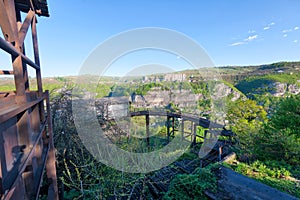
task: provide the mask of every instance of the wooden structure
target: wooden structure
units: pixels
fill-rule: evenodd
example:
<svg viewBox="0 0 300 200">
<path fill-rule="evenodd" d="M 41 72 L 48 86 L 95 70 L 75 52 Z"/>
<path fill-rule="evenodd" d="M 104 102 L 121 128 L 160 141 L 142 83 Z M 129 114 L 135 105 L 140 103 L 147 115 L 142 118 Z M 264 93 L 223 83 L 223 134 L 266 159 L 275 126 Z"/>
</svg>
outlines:
<svg viewBox="0 0 300 200">
<path fill-rule="evenodd" d="M 37 19 L 36 15 L 43 16 L 49 16 L 47 4 L 46 0 L 0 0 L 0 24 L 3 35 L 0 39 L 0 49 L 5 52 L 11 55 L 12 67 L 13 70 L 1 70 L 0 74 L 9 75 L 14 76 L 15 86 L 15 91 L 7 92 L 0 92 L 0 199 L 38 199 L 39 192 L 45 168 L 49 186 L 48 193 L 48 199 L 58 199 L 58 195 L 55 160 L 55 151 L 53 143 L 51 117 L 48 91 L 43 92 L 39 55 L 37 33 L 36 27 Z M 25 49 L 24 42 L 27 32 L 31 27 L 34 57 L 34 61 L 25 56 Z M 36 70 L 37 91 L 30 91 L 27 67 L 31 67 Z M 21 16 L 23 12 L 26 16 L 22 22 Z"/>
<path fill-rule="evenodd" d="M 149 116 L 167 116 L 167 138 L 169 143 L 170 137 L 174 136 L 175 131 L 179 131 L 175 127 L 175 118 L 180 119 L 181 121 L 181 130 L 182 138 L 186 139 L 186 138 L 190 137 L 193 146 L 196 144 L 196 137 L 200 137 L 204 139 L 208 139 L 208 133 L 214 134 L 218 134 L 218 135 L 231 137 L 235 135 L 231 130 L 227 130 L 223 125 L 212 122 L 204 118 L 188 114 L 184 114 L 176 112 L 172 112 L 164 110 L 141 110 L 137 111 L 130 112 L 130 117 L 141 116 L 145 116 L 146 124 L 146 132 L 147 138 L 146 138 L 148 146 L 150 143 L 150 136 L 149 127 L 150 123 Z M 206 129 L 204 136 L 197 135 L 197 127 L 200 126 Z M 186 122 L 190 122 L 190 132 L 185 131 Z"/>
</svg>

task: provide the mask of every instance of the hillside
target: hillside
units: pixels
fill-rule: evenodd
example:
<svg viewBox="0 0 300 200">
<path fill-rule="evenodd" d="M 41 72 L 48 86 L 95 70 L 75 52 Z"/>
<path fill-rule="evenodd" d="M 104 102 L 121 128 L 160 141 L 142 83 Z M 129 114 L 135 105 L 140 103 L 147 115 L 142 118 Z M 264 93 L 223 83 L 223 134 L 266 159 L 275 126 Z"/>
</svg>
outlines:
<svg viewBox="0 0 300 200">
<path fill-rule="evenodd" d="M 199 71 L 191 70 L 178 72 L 171 74 L 157 74 L 144 77 L 131 77 L 127 78 L 105 77 L 84 76 L 79 80 L 86 94 L 95 93 L 100 100 L 114 99 L 109 97 L 124 98 L 127 112 L 128 107 L 140 109 L 160 107 L 177 112 L 193 113 L 217 122 L 223 123 L 236 134 L 233 143 L 222 136 L 219 141 L 229 142 L 232 146 L 223 149 L 222 157 L 226 151 L 233 151 L 238 155 L 229 167 L 235 171 L 251 177 L 265 184 L 300 198 L 299 187 L 300 172 L 298 167 L 300 158 L 299 150 L 300 146 L 299 138 L 300 104 L 300 74 L 299 70 L 300 62 L 283 62 L 266 65 L 241 67 L 236 66 L 206 69 Z M 200 146 L 191 147 L 180 159 L 167 167 L 149 174 L 132 174 L 117 171 L 96 161 L 82 144 L 73 121 L 71 92 L 77 77 L 56 77 L 43 79 L 44 88 L 50 91 L 55 145 L 57 151 L 59 184 L 65 199 L 79 198 L 83 196 L 87 199 L 95 199 L 96 195 L 106 198 L 132 196 L 134 192 L 141 197 L 147 198 L 154 194 L 167 199 L 181 195 L 185 198 L 186 192 L 181 193 L 183 187 L 177 187 L 182 183 L 187 191 L 191 191 L 194 196 L 204 195 L 212 197 L 217 195 L 206 189 L 211 187 L 203 177 L 205 171 L 208 179 L 215 180 L 214 187 L 221 188 L 220 184 L 225 183 L 224 188 L 218 191 L 222 197 L 225 190 L 229 198 L 233 195 L 245 196 L 245 193 L 236 192 L 248 181 L 237 179 L 239 183 L 227 191 L 228 187 L 226 181 L 210 172 L 205 168 L 200 169 L 197 155 Z M 115 121 L 105 121 L 99 116 L 101 127 L 118 146 L 125 150 L 136 152 L 145 152 L 150 151 L 144 140 L 133 136 L 145 134 L 145 117 L 135 117 L 131 119 L 133 126 L 126 131 Z M 166 134 L 168 130 L 166 119 L 149 117 L 149 130 L 153 135 L 150 140 L 150 150 L 157 150 L 166 144 Z M 9 78 L 0 78 L 0 91 L 10 90 L 13 84 L 13 80 Z M 204 135 L 206 130 L 198 126 L 196 135 Z M 31 90 L 36 88 L 36 79 L 30 79 Z M 186 123 L 185 132 L 192 130 L 192 124 Z M 246 193 L 248 199 L 257 193 L 251 191 Z M 251 186 L 260 187 L 257 182 L 250 181 Z M 216 117 L 210 112 L 213 107 L 217 112 Z M 179 133 L 180 127 L 174 127 L 175 135 Z M 98 87 L 88 87 L 90 82 Z M 202 140 L 198 138 L 197 142 L 201 145 Z M 191 167 L 191 163 L 195 163 L 195 167 Z M 226 110 L 221 108 L 226 104 Z M 219 122 L 218 117 L 224 118 Z M 176 126 L 180 124 L 176 119 Z M 84 189 L 78 188 L 81 184 Z M 287 96 L 296 96 L 291 98 Z"/>
</svg>

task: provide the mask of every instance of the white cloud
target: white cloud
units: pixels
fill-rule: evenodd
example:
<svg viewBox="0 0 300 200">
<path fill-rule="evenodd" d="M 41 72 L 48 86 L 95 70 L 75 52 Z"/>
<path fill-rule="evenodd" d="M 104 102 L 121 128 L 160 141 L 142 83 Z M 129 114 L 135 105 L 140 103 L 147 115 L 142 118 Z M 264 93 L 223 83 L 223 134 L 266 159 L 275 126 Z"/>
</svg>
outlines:
<svg viewBox="0 0 300 200">
<path fill-rule="evenodd" d="M 254 35 L 252 36 L 247 37 L 249 38 L 244 39 L 244 41 L 251 41 L 257 38 L 258 36 L 259 35 Z"/>
<path fill-rule="evenodd" d="M 284 34 L 283 37 L 287 37 L 287 34 Z"/>
<path fill-rule="evenodd" d="M 256 33 L 256 31 L 254 30 L 250 30 L 247 32 L 251 34 L 252 33 Z"/>
<path fill-rule="evenodd" d="M 293 31 L 292 30 L 292 29 L 286 29 L 281 32 L 286 33 Z"/>
<path fill-rule="evenodd" d="M 268 26 L 267 26 L 263 28 L 263 30 L 267 30 L 271 28 Z"/>
<path fill-rule="evenodd" d="M 272 22 L 267 26 L 274 26 L 275 24 L 276 23 Z"/>
<path fill-rule="evenodd" d="M 298 43 L 298 40 L 295 40 L 292 42 L 297 43 Z"/>
<path fill-rule="evenodd" d="M 235 42 L 237 43 L 233 43 L 228 46 L 236 46 L 246 44 L 245 42 Z"/>
<path fill-rule="evenodd" d="M 294 26 L 294 30 L 298 30 L 299 28 L 297 25 L 295 28 Z"/>
</svg>

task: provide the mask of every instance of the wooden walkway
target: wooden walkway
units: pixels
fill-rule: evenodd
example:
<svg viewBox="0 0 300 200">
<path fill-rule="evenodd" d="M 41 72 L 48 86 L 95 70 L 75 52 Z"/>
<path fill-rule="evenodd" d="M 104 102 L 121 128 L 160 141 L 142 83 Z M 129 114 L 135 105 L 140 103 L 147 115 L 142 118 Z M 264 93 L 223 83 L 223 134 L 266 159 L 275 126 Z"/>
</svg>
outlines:
<svg viewBox="0 0 300 200">
<path fill-rule="evenodd" d="M 213 135 L 219 135 L 223 136 L 232 137 L 235 135 L 231 130 L 227 130 L 224 125 L 219 124 L 211 121 L 204 118 L 200 117 L 190 114 L 184 114 L 177 112 L 173 112 L 165 110 L 152 110 L 146 109 L 148 110 L 143 110 L 133 111 L 129 113 L 130 117 L 145 116 L 146 125 L 147 143 L 150 144 L 150 134 L 149 130 L 150 120 L 149 116 L 161 116 L 166 117 L 167 121 L 167 132 L 168 142 L 175 132 L 176 131 L 180 132 L 183 138 L 191 137 L 192 145 L 195 145 L 197 140 L 195 139 L 198 137 L 205 139 L 207 139 Z M 204 135 L 205 136 L 201 136 L 197 135 L 197 127 L 200 126 L 206 129 Z M 180 126 L 181 130 L 176 130 L 175 123 L 175 119 L 180 119 Z M 185 132 L 185 122 L 190 121 L 190 132 Z"/>
</svg>

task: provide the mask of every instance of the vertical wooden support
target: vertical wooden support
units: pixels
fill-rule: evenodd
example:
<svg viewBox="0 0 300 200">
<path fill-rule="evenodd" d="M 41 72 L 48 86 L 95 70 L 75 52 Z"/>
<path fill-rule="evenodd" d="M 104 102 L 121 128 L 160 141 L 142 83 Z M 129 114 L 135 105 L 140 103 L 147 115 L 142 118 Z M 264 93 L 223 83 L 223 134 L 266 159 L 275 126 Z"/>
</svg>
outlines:
<svg viewBox="0 0 300 200">
<path fill-rule="evenodd" d="M 46 168 L 48 181 L 50 184 L 48 191 L 48 200 L 58 200 L 58 195 L 57 180 L 56 171 L 55 154 L 55 150 L 53 141 L 53 137 L 52 120 L 50 106 L 49 91 L 46 91 L 45 93 L 46 97 L 47 117 L 48 128 L 49 140 L 49 151 L 46 163 Z"/>
<path fill-rule="evenodd" d="M 167 115 L 167 124 L 166 122 L 167 126 L 167 141 L 169 144 L 170 140 L 170 117 L 171 116 Z"/>
<path fill-rule="evenodd" d="M 22 49 L 19 43 L 18 34 L 17 22 L 15 4 L 13 0 L 4 0 L 4 4 L 6 9 L 12 32 L 12 37 L 11 41 L 18 51 L 21 51 Z M 12 56 L 12 60 L 14 73 L 14 77 L 16 89 L 16 95 L 25 97 L 23 96 L 25 93 L 25 82 L 24 77 L 23 64 L 21 56 L 17 56 Z M 25 98 L 21 98 L 18 100 L 25 101 Z"/>
<path fill-rule="evenodd" d="M 195 122 L 193 132 L 193 139 L 192 146 L 195 146 L 196 144 L 197 128 L 197 124 Z"/>
<path fill-rule="evenodd" d="M 35 65 L 36 63 L 39 67 L 40 66 L 39 51 L 38 44 L 37 31 L 36 26 L 37 20 L 35 15 L 34 14 L 32 21 L 31 27 L 32 37 L 33 46 Z M 41 74 L 41 70 L 39 69 L 36 70 L 36 75 L 38 91 L 38 96 L 41 97 L 43 96 L 43 91 Z M 45 119 L 44 112 L 44 102 L 42 101 L 39 105 L 41 119 L 42 123 Z"/>
<path fill-rule="evenodd" d="M 27 68 L 26 63 L 22 61 L 23 77 L 24 81 L 25 91 L 28 92 L 29 90 L 29 81 Z M 16 9 L 16 12 L 17 28 L 18 34 L 20 29 L 21 29 L 22 25 L 21 13 L 20 10 Z M 23 39 L 21 42 L 19 39 L 19 33 L 17 37 L 17 39 L 18 43 L 16 43 L 20 45 L 19 46 L 20 50 L 18 50 L 24 54 L 22 55 L 26 55 L 25 52 L 25 47 Z M 24 38 L 25 40 L 25 35 Z"/>
<path fill-rule="evenodd" d="M 218 154 L 218 161 L 221 161 L 222 157 L 222 147 L 223 146 L 219 145 Z"/>
<path fill-rule="evenodd" d="M 37 20 L 35 14 L 32 21 L 31 29 L 32 33 L 32 37 L 33 47 L 34 55 L 35 65 L 36 63 L 39 67 L 40 66 L 39 51 L 38 44 L 37 31 L 36 26 Z M 37 84 L 38 88 L 38 92 L 39 96 L 41 96 L 43 95 L 42 84 L 41 73 L 40 69 L 37 69 L 36 72 Z"/>
<path fill-rule="evenodd" d="M 182 117 L 181 125 L 181 129 L 182 139 L 184 139 L 184 119 Z"/>
<path fill-rule="evenodd" d="M 6 41 L 10 42 L 14 42 L 13 33 L 12 29 L 8 15 L 8 13 L 6 11 L 5 5 L 3 1 L 0 1 L 0 24 L 3 35 Z"/>
<path fill-rule="evenodd" d="M 149 114 L 146 114 L 146 135 L 147 139 L 146 137 L 147 145 L 149 148 L 150 146 L 150 134 L 149 127 L 150 123 Z"/>
<path fill-rule="evenodd" d="M 172 120 L 172 131 L 174 137 L 175 134 L 175 117 L 173 115 Z"/>
</svg>

